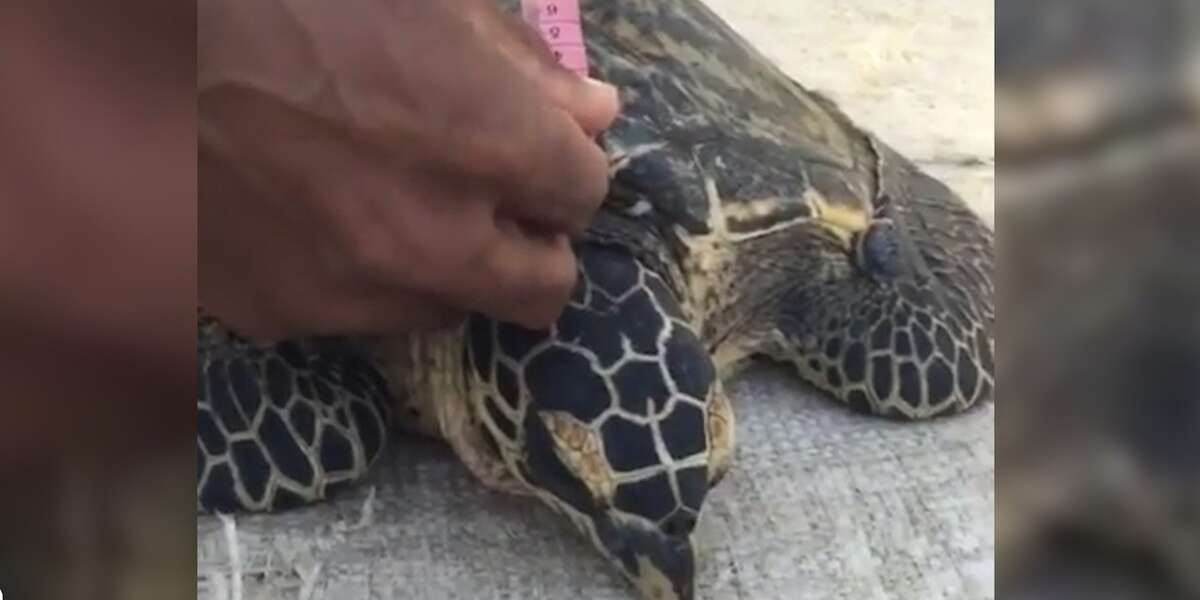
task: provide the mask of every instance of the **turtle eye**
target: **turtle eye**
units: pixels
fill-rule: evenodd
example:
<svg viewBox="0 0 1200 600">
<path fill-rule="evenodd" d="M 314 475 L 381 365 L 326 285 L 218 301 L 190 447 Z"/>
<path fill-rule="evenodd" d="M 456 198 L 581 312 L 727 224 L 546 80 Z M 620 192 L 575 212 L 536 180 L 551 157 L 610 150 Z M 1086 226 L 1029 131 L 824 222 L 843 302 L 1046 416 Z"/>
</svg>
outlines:
<svg viewBox="0 0 1200 600">
<path fill-rule="evenodd" d="M 888 280 L 896 278 L 904 271 L 897 230 L 893 221 L 889 219 L 876 219 L 866 230 L 859 234 L 855 247 L 855 261 L 861 270 L 873 278 Z"/>
</svg>

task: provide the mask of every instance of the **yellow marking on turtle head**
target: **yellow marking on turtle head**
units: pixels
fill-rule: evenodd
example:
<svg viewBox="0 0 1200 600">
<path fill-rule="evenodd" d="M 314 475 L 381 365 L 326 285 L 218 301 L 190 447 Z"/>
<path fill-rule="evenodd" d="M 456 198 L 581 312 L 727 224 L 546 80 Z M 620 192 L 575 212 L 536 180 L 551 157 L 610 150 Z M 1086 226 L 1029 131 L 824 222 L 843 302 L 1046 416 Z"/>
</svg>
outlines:
<svg viewBox="0 0 1200 600">
<path fill-rule="evenodd" d="M 863 207 L 847 202 L 831 202 L 821 193 L 811 189 L 806 192 L 807 199 L 812 207 L 816 222 L 822 225 L 839 239 L 844 245 L 847 250 L 851 249 L 857 236 L 868 229 L 870 222 L 869 214 Z"/>
<path fill-rule="evenodd" d="M 718 381 L 714 385 L 708 401 L 706 431 L 708 439 L 709 454 L 708 467 L 708 478 L 710 483 L 714 483 L 722 478 L 730 466 L 734 449 L 735 421 L 731 404 Z"/>
<path fill-rule="evenodd" d="M 639 574 L 635 579 L 635 584 L 646 598 L 657 600 L 679 600 L 679 596 L 675 592 L 670 579 L 650 560 L 644 556 L 638 556 L 637 561 Z"/>
<path fill-rule="evenodd" d="M 615 494 L 616 476 L 604 455 L 602 439 L 597 431 L 568 413 L 558 411 L 538 413 L 555 443 L 555 453 L 567 468 L 582 481 L 596 500 L 606 505 L 611 505 Z"/>
</svg>

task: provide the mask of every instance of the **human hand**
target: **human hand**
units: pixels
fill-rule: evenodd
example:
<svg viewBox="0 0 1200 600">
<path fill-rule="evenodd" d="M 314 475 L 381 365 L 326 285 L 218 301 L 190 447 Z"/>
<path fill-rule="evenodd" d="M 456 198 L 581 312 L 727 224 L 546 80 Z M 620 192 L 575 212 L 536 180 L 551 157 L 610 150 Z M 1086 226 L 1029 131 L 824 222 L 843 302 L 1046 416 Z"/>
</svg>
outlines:
<svg viewBox="0 0 1200 600">
<path fill-rule="evenodd" d="M 307 334 L 366 333 L 429 328 L 453 322 L 462 312 L 475 311 L 530 327 L 545 326 L 555 320 L 573 288 L 577 267 L 567 237 L 582 232 L 607 191 L 607 159 L 592 137 L 611 123 L 618 109 L 615 89 L 583 79 L 558 66 L 534 30 L 499 11 L 492 0 L 362 2 L 349 4 L 296 0 L 201 0 L 198 10 L 199 174 L 199 293 L 202 306 L 241 333 L 264 340 Z"/>
</svg>

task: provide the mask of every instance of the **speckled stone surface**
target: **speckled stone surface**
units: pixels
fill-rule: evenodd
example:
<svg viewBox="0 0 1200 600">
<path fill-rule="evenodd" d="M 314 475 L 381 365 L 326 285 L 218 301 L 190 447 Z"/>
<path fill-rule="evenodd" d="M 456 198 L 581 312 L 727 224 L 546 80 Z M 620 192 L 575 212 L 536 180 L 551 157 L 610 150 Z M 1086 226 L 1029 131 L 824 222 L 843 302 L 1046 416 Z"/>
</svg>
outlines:
<svg viewBox="0 0 1200 600">
<path fill-rule="evenodd" d="M 994 598 L 994 407 L 989 405 L 956 418 L 921 424 L 894 423 L 855 415 L 828 401 L 778 368 L 753 368 L 730 387 L 737 416 L 738 452 L 734 469 L 711 495 L 697 532 L 701 558 L 697 595 L 705 599 L 987 600 Z M 632 591 L 587 544 L 540 504 L 483 490 L 443 445 L 415 440 L 398 441 L 368 483 L 327 504 L 275 516 L 240 516 L 229 524 L 212 517 L 198 518 L 198 599 L 234 598 L 229 532 L 236 533 L 242 598 L 363 599 L 632 599 Z M 833 97 L 855 119 L 951 185 L 993 223 L 993 6 L 991 0 L 862 0 L 851 3 L 816 0 L 710 0 L 711 5 L 800 81 Z"/>
</svg>

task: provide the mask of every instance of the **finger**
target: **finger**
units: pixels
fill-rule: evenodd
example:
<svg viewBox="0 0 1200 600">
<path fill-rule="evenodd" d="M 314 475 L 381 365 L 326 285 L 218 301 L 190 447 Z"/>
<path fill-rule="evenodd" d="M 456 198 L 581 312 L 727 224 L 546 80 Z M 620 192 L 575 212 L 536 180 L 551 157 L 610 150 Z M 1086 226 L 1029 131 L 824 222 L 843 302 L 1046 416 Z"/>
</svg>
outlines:
<svg viewBox="0 0 1200 600">
<path fill-rule="evenodd" d="M 561 235 L 548 236 L 531 232 L 510 221 L 500 220 L 498 224 L 499 234 L 484 262 L 479 282 L 482 284 L 477 296 L 481 301 L 475 309 L 495 318 L 533 329 L 545 328 L 556 321 L 569 298 L 576 282 L 577 271 L 575 258 L 567 238 Z"/>
<path fill-rule="evenodd" d="M 414 202 L 384 202 L 375 206 L 380 210 L 371 221 L 352 220 L 357 225 L 339 241 L 321 264 L 326 271 L 346 274 L 350 282 L 368 281 L 375 287 L 396 293 L 418 292 L 442 306 L 452 307 L 461 312 L 481 312 L 500 319 L 536 327 L 557 317 L 557 297 L 562 296 L 564 304 L 573 284 L 573 260 L 565 237 L 534 233 L 536 228 L 521 229 L 513 219 L 497 219 L 493 194 L 478 191 L 475 185 L 462 182 L 449 182 L 428 175 L 409 178 L 404 193 Z M 324 315 L 328 319 L 341 323 L 412 327 L 412 319 L 402 319 L 393 325 L 381 324 L 380 312 L 388 310 L 387 303 L 375 303 L 376 309 Z M 427 318 L 420 305 L 413 312 L 419 320 Z"/>
<path fill-rule="evenodd" d="M 608 191 L 609 179 L 608 159 L 603 150 L 585 134 L 567 113 L 556 108 L 548 108 L 540 111 L 531 122 L 530 142 L 526 144 L 521 167 L 499 188 L 501 214 L 535 224 L 547 231 L 577 236 L 586 230 Z"/>
<path fill-rule="evenodd" d="M 358 266 L 368 261 L 345 258 L 342 252 L 321 252 L 322 237 L 278 215 L 237 185 L 225 170 L 217 168 L 202 149 L 200 155 L 201 172 L 198 229 L 199 240 L 197 287 L 201 304 L 235 331 L 255 341 L 267 343 L 294 337 L 436 330 L 456 323 L 464 315 L 445 304 L 401 286 L 381 284 L 376 274 Z M 344 216 L 333 214 L 325 222 L 330 225 L 345 220 Z M 384 267 L 389 273 L 395 268 L 390 262 Z M 359 233 L 375 235 L 374 231 L 366 230 Z"/>
<path fill-rule="evenodd" d="M 368 288 L 347 287 L 329 291 L 327 296 L 299 301 L 295 298 L 285 306 L 290 308 L 286 314 L 287 328 L 281 331 L 285 337 L 297 335 L 339 335 L 379 335 L 430 332 L 452 327 L 462 322 L 466 313 L 449 305 L 420 294 L 397 291 L 380 287 Z"/>
<path fill-rule="evenodd" d="M 509 81 L 509 92 L 488 106 L 487 111 L 468 127 L 465 120 L 444 128 L 435 127 L 427 136 L 409 145 L 423 150 L 422 155 L 393 151 L 391 161 L 399 168 L 423 171 L 429 175 L 486 188 L 491 196 L 499 198 L 504 213 L 524 221 L 535 223 L 545 230 L 576 235 L 585 230 L 608 191 L 608 159 L 600 147 L 569 114 L 547 99 L 544 94 L 531 91 L 537 84 L 517 77 L 518 81 Z M 463 107 L 463 112 L 480 109 Z"/>
<path fill-rule="evenodd" d="M 514 219 L 498 218 L 488 195 L 471 191 L 472 186 L 463 186 L 460 197 L 424 193 L 421 178 L 413 178 L 409 192 L 432 200 L 408 206 L 416 211 L 402 211 L 397 203 L 384 203 L 375 227 L 363 227 L 354 238 L 360 257 L 345 264 L 336 252 L 329 265 L 333 271 L 355 274 L 379 288 L 402 292 L 419 290 L 440 307 L 451 306 L 462 312 L 481 312 L 495 318 L 535 328 L 554 322 L 575 285 L 575 261 L 566 236 L 541 233 L 537 227 L 521 227 Z M 436 325 L 444 321 L 427 312 L 427 302 L 400 312 L 383 301 L 349 312 L 344 308 L 323 317 L 349 328 L 416 327 L 428 320 Z"/>
<path fill-rule="evenodd" d="M 257 297 L 250 301 L 233 290 L 209 289 L 204 300 L 204 308 L 243 336 L 260 343 L 271 343 L 296 337 L 348 335 L 381 335 L 435 331 L 455 326 L 465 318 L 465 312 L 450 305 L 423 295 L 379 287 L 358 286 L 347 284 L 315 291 L 311 284 L 283 280 L 273 288 L 261 290 Z"/>
<path fill-rule="evenodd" d="M 398 292 L 391 289 L 378 288 L 373 290 L 363 291 L 343 300 L 336 300 L 331 303 L 332 310 L 323 311 L 322 315 L 332 330 L 325 333 L 332 335 L 378 335 L 429 332 L 446 329 L 457 325 L 465 319 L 466 313 L 443 302 L 419 294 Z"/>
<path fill-rule="evenodd" d="M 568 112 L 590 137 L 594 137 L 610 127 L 619 113 L 620 105 L 617 88 L 609 84 L 595 79 L 582 77 L 564 68 L 560 67 L 546 70 L 538 80 L 546 94 L 559 107 Z"/>
</svg>

